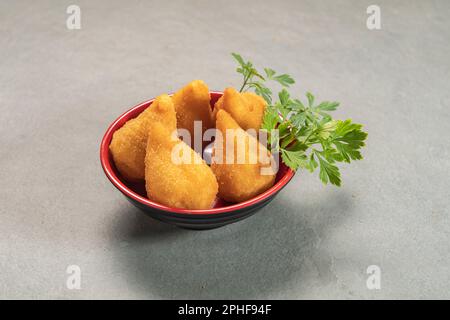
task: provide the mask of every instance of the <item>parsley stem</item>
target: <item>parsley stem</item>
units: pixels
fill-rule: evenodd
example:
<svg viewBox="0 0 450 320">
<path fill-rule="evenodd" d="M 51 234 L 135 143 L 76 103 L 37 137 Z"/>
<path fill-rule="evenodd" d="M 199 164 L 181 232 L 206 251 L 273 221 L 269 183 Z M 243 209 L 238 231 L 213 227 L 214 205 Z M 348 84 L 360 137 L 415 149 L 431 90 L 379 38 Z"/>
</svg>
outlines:
<svg viewBox="0 0 450 320">
<path fill-rule="evenodd" d="M 244 77 L 244 82 L 239 91 L 240 92 L 242 92 L 246 85 L 249 79 L 250 79 L 251 73 L 250 73 Z"/>
<path fill-rule="evenodd" d="M 281 147 L 284 149 L 288 147 L 292 142 L 296 140 L 296 138 L 294 134 L 293 136 L 292 132 L 289 136 L 284 139 L 282 139 L 281 143 Z"/>
</svg>

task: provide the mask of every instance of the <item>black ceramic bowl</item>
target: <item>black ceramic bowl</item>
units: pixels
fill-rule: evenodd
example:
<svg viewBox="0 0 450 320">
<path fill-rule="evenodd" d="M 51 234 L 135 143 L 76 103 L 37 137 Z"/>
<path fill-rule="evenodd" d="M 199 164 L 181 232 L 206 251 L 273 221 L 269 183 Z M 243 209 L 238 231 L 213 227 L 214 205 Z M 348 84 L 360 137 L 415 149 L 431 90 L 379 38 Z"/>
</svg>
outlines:
<svg viewBox="0 0 450 320">
<path fill-rule="evenodd" d="M 107 177 L 118 190 L 121 191 L 130 202 L 153 218 L 185 228 L 196 229 L 207 229 L 216 228 L 245 218 L 251 215 L 261 208 L 268 204 L 278 193 L 294 176 L 294 172 L 281 162 L 276 178 L 275 184 L 269 189 L 263 193 L 253 198 L 243 202 L 235 204 L 228 203 L 218 198 L 211 209 L 199 210 L 189 210 L 169 207 L 147 199 L 144 183 L 132 183 L 125 180 L 121 177 L 115 166 L 109 151 L 109 146 L 114 132 L 123 126 L 127 121 L 136 117 L 148 107 L 149 107 L 155 99 L 151 99 L 136 106 L 124 113 L 111 124 L 105 134 L 102 140 L 100 150 L 100 159 L 102 167 Z M 211 92 L 211 107 L 222 96 L 222 92 Z"/>
</svg>

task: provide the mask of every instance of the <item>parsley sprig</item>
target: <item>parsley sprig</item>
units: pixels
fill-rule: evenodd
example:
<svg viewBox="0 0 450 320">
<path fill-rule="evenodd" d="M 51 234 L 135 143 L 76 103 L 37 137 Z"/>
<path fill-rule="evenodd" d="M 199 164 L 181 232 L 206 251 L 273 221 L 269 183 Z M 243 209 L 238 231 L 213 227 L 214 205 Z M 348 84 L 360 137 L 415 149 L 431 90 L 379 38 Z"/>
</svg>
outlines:
<svg viewBox="0 0 450 320">
<path fill-rule="evenodd" d="M 360 150 L 364 145 L 368 134 L 363 131 L 361 124 L 353 123 L 350 119 L 344 120 L 334 120 L 328 112 L 338 109 L 339 102 L 333 101 L 324 101 L 317 104 L 314 95 L 307 91 L 305 104 L 299 99 L 291 97 L 286 88 L 295 83 L 294 79 L 286 74 L 277 75 L 275 71 L 268 68 L 264 68 L 265 76 L 263 76 L 254 68 L 252 63 L 244 61 L 240 55 L 233 53 L 233 57 L 238 61 L 239 65 L 236 71 L 243 75 L 243 82 L 240 91 L 252 89 L 269 103 L 264 115 L 262 128 L 268 132 L 268 146 L 275 152 L 279 152 L 284 163 L 293 170 L 305 169 L 313 173 L 318 167 L 320 180 L 325 184 L 330 183 L 337 186 L 341 186 L 341 176 L 337 163 L 353 161 L 363 159 Z M 272 91 L 264 85 L 266 80 L 273 80 L 279 83 L 283 88 L 278 94 L 277 100 L 273 102 Z M 270 136 L 272 129 L 278 129 L 278 136 Z"/>
<path fill-rule="evenodd" d="M 254 68 L 253 64 L 249 61 L 245 61 L 240 55 L 236 53 L 232 53 L 232 55 L 238 63 L 239 65 L 236 71 L 242 74 L 243 78 L 243 83 L 239 91 L 240 92 L 246 91 L 252 89 L 259 95 L 265 99 L 269 105 L 272 101 L 272 91 L 265 85 L 265 81 L 269 80 L 277 82 L 284 87 L 288 87 L 295 82 L 290 75 L 284 74 L 277 75 L 273 69 L 268 68 L 264 68 L 264 76 Z"/>
</svg>

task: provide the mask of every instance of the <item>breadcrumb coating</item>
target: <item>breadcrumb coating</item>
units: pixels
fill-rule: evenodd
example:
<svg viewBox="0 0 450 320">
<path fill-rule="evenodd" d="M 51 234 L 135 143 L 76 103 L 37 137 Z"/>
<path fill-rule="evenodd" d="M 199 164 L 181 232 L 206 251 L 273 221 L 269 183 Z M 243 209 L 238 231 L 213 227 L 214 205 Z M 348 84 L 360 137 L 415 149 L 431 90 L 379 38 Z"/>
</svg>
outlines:
<svg viewBox="0 0 450 320">
<path fill-rule="evenodd" d="M 191 138 L 191 142 L 185 141 L 193 145 L 192 141 L 194 141 L 194 121 L 201 121 L 202 123 L 201 137 L 199 137 L 201 142 L 203 135 L 206 130 L 213 127 L 212 114 L 210 103 L 210 94 L 207 86 L 202 80 L 194 80 L 173 95 L 172 99 L 174 103 L 177 119 L 177 127 L 186 129 L 189 131 Z"/>
<path fill-rule="evenodd" d="M 220 130 L 222 138 L 216 137 L 213 153 L 212 169 L 216 177 L 219 184 L 219 197 L 229 202 L 240 202 L 245 201 L 269 189 L 275 183 L 275 174 L 270 165 L 274 160 L 269 151 L 252 136 L 245 132 L 232 117 L 230 114 L 223 110 L 217 111 L 216 129 Z M 244 159 L 243 163 L 239 163 L 238 148 L 236 147 L 240 141 L 244 143 L 245 148 Z M 227 130 L 232 130 L 234 141 L 228 141 Z M 235 162 L 227 163 L 227 156 L 231 153 Z M 262 168 L 269 170 L 270 174 L 262 174 Z M 261 154 L 267 155 L 264 160 L 261 156 Z M 223 157 L 219 156 L 223 150 Z"/>
<path fill-rule="evenodd" d="M 239 125 L 242 129 L 246 130 L 250 129 L 259 130 L 261 127 L 265 110 L 267 104 L 263 98 L 251 92 L 245 92 L 241 93 L 230 87 L 225 89 L 223 96 L 216 102 L 213 114 L 214 121 L 216 121 L 216 117 L 219 110 L 224 110 L 228 112 Z"/>
<path fill-rule="evenodd" d="M 128 121 L 118 130 L 114 134 L 110 146 L 110 150 L 116 167 L 122 176 L 129 181 L 136 181 L 143 180 L 145 176 L 145 170 L 144 163 L 149 127 L 156 123 L 160 123 L 170 131 L 176 130 L 176 117 L 173 103 L 171 98 L 168 95 L 164 94 L 157 97 L 153 103 L 137 117 Z"/>
<path fill-rule="evenodd" d="M 145 171 L 146 189 L 148 197 L 152 200 L 167 206 L 186 209 L 207 209 L 211 208 L 216 198 L 218 190 L 218 185 L 215 177 L 211 169 L 200 156 L 185 143 L 174 135 L 158 122 L 149 128 L 148 137 L 147 150 L 145 160 Z M 179 160 L 180 158 L 189 159 L 184 163 Z M 179 159 L 176 157 L 182 155 Z"/>
</svg>

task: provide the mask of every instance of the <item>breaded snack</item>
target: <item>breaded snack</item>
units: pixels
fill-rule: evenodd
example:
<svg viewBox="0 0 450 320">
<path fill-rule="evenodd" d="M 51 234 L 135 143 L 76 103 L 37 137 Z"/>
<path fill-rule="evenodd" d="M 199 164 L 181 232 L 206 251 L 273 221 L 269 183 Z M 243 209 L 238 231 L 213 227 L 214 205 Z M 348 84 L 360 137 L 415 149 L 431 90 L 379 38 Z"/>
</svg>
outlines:
<svg viewBox="0 0 450 320">
<path fill-rule="evenodd" d="M 137 117 L 126 122 L 125 125 L 115 132 L 109 147 L 116 167 L 121 174 L 126 180 L 133 181 L 143 180 L 145 176 L 145 168 L 144 163 L 148 133 L 149 127 L 158 121 L 170 131 L 176 130 L 176 117 L 173 103 L 171 98 L 168 95 L 164 94 L 157 97 L 153 103 Z"/>
<path fill-rule="evenodd" d="M 216 122 L 217 116 L 218 111 L 223 109 L 223 102 L 224 96 L 222 95 L 216 102 L 214 105 L 213 113 L 212 114 L 212 118 L 214 123 Z"/>
<path fill-rule="evenodd" d="M 173 207 L 187 209 L 207 209 L 211 208 L 215 200 L 218 190 L 218 185 L 215 177 L 211 169 L 198 154 L 161 124 L 156 123 L 149 128 L 148 139 L 145 161 L 145 171 L 146 189 L 149 199 L 168 206 Z"/>
<path fill-rule="evenodd" d="M 216 120 L 217 112 L 222 109 L 228 112 L 244 131 L 245 130 L 251 129 L 260 130 L 265 110 L 267 104 L 263 98 L 251 92 L 240 93 L 233 88 L 226 88 L 222 97 L 215 104 L 213 115 L 213 119 Z"/>
<path fill-rule="evenodd" d="M 193 146 L 194 136 L 194 121 L 201 121 L 202 123 L 201 137 L 197 137 L 202 141 L 203 134 L 208 129 L 213 127 L 212 114 L 210 103 L 210 94 L 207 86 L 202 80 L 194 80 L 173 95 L 172 99 L 174 103 L 177 119 L 177 127 L 186 129 L 190 132 L 191 138 L 191 146 Z"/>
<path fill-rule="evenodd" d="M 229 202 L 241 202 L 249 199 L 267 190 L 274 184 L 275 178 L 275 173 L 271 165 L 275 162 L 269 151 L 252 136 L 245 132 L 227 112 L 221 109 L 217 113 L 216 128 L 221 134 L 216 136 L 211 167 L 216 177 L 219 184 L 219 197 Z"/>
</svg>

